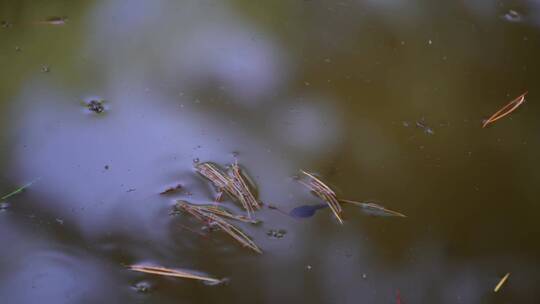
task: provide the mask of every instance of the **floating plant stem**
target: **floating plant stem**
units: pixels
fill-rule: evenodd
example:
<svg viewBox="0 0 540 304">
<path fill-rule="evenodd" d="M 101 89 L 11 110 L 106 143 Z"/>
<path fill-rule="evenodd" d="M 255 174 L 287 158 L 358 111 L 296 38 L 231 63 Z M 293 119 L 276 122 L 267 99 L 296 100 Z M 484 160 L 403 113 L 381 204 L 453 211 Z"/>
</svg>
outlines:
<svg viewBox="0 0 540 304">
<path fill-rule="evenodd" d="M 212 277 L 204 276 L 185 271 L 181 270 L 173 269 L 157 266 L 135 265 L 131 265 L 127 268 L 134 271 L 152 274 L 164 276 L 175 277 L 205 281 L 210 283 L 217 284 L 221 283 L 224 280 L 217 279 Z"/>
<path fill-rule="evenodd" d="M 494 289 L 494 292 L 498 292 L 500 289 L 504 284 L 506 282 L 510 275 L 510 273 L 507 273 L 498 283 Z"/>
<path fill-rule="evenodd" d="M 6 194 L 0 198 L 0 200 L 4 200 L 22 192 L 27 188 L 31 186 L 34 183 L 40 179 L 38 178 L 22 186 L 7 194 Z"/>
<path fill-rule="evenodd" d="M 361 207 L 364 212 L 369 214 L 372 215 L 393 216 L 400 217 L 405 217 L 407 216 L 399 212 L 388 209 L 375 203 L 366 203 L 354 201 L 350 200 L 340 199 L 340 202 L 352 204 Z"/>
<path fill-rule="evenodd" d="M 496 112 L 493 115 L 483 122 L 483 126 L 482 127 L 484 128 L 490 124 L 504 117 L 512 112 L 518 108 L 521 104 L 525 102 L 525 97 L 528 92 L 526 92 L 519 96 L 515 99 L 511 101 L 506 105 Z"/>
<path fill-rule="evenodd" d="M 326 202 L 339 222 L 340 224 L 344 224 L 340 214 L 342 210 L 334 191 L 320 180 L 312 174 L 302 170 L 301 171 L 304 175 L 309 178 L 309 181 L 307 182 L 300 180 L 300 182 L 308 188 L 320 198 Z"/>
</svg>

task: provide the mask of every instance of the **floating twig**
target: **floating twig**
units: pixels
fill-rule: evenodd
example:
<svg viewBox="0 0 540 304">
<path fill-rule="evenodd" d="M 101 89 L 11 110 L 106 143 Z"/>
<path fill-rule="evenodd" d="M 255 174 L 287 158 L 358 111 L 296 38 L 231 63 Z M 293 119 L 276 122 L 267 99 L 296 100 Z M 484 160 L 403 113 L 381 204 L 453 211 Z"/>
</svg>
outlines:
<svg viewBox="0 0 540 304">
<path fill-rule="evenodd" d="M 500 119 L 509 114 L 518 108 L 521 104 L 525 102 L 525 97 L 528 92 L 526 92 L 519 96 L 515 99 L 511 101 L 506 105 L 496 112 L 490 117 L 486 120 L 483 123 L 482 127 L 484 128 L 490 124 Z"/>
<path fill-rule="evenodd" d="M 223 280 L 218 279 L 211 277 L 200 275 L 185 271 L 176 269 L 171 269 L 163 267 L 157 266 L 135 265 L 131 265 L 127 268 L 134 271 L 140 272 L 158 275 L 164 276 L 175 277 L 190 279 L 198 280 L 208 282 L 214 284 L 220 284 Z"/>
<path fill-rule="evenodd" d="M 299 171 L 309 178 L 309 182 L 305 182 L 301 180 L 298 181 L 308 188 L 315 194 L 320 198 L 326 202 L 341 225 L 343 221 L 340 215 L 342 209 L 339 203 L 336 195 L 334 191 L 320 180 L 312 174 L 302 170 Z"/>
<path fill-rule="evenodd" d="M 507 273 L 499 282 L 494 289 L 494 292 L 498 292 L 500 289 L 504 284 L 506 282 L 510 275 L 510 273 Z"/>
<path fill-rule="evenodd" d="M 1 197 L 0 200 L 4 200 L 22 192 L 27 188 L 40 179 L 41 178 L 38 178 L 22 186 L 7 194 Z"/>
<path fill-rule="evenodd" d="M 349 200 L 341 199 L 340 198 L 339 202 L 347 203 L 355 205 L 361 207 L 363 211 L 369 214 L 374 215 L 392 216 L 401 217 L 405 217 L 407 216 L 399 212 L 388 209 L 375 203 L 366 203 Z"/>
</svg>

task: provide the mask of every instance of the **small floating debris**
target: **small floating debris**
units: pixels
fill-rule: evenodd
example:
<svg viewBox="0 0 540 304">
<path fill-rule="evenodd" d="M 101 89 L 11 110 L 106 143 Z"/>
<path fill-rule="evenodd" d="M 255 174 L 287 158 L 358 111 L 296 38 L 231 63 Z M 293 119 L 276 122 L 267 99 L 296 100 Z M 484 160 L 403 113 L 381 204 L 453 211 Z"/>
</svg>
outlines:
<svg viewBox="0 0 540 304">
<path fill-rule="evenodd" d="M 140 281 L 133 285 L 134 290 L 140 293 L 147 293 L 151 291 L 152 285 L 147 281 Z"/>
<path fill-rule="evenodd" d="M 279 239 L 283 238 L 286 235 L 287 231 L 283 229 L 270 229 L 267 233 L 268 236 L 272 238 Z"/>
<path fill-rule="evenodd" d="M 50 67 L 47 65 L 41 65 L 41 72 L 45 73 L 49 73 L 50 71 Z"/>
<path fill-rule="evenodd" d="M 424 133 L 428 134 L 429 135 L 434 135 L 434 130 L 425 123 L 424 119 L 420 119 L 422 120 L 416 121 L 416 126 L 424 131 Z"/>
<path fill-rule="evenodd" d="M 339 201 L 341 202 L 350 204 L 361 207 L 361 210 L 366 214 L 376 216 L 386 216 L 401 217 L 405 217 L 407 216 L 403 214 L 386 208 L 375 203 L 369 202 L 365 203 L 363 202 L 359 202 L 350 200 L 340 199 Z"/>
<path fill-rule="evenodd" d="M 4 200 L 22 192 L 27 188 L 29 187 L 37 181 L 39 180 L 39 178 L 37 179 L 32 181 L 22 186 L 7 194 L 6 194 L 0 198 L 0 201 Z"/>
<path fill-rule="evenodd" d="M 228 222 L 219 215 L 213 213 L 207 208 L 191 204 L 185 201 L 178 201 L 175 207 L 177 210 L 181 210 L 191 215 L 197 219 L 211 226 L 219 228 L 228 234 L 234 239 L 240 243 L 245 247 L 247 247 L 260 254 L 262 254 L 261 249 L 245 234 L 238 228 Z"/>
<path fill-rule="evenodd" d="M 134 271 L 152 274 L 164 276 L 183 278 L 190 279 L 198 280 L 208 282 L 214 284 L 218 284 L 223 282 L 223 280 L 201 275 L 186 271 L 175 269 L 171 269 L 163 267 L 157 266 L 135 265 L 130 265 L 127 269 Z"/>
<path fill-rule="evenodd" d="M 86 104 L 87 108 L 92 112 L 99 114 L 104 112 L 105 111 L 105 107 L 104 104 L 105 100 L 101 99 L 90 99 Z"/>
<path fill-rule="evenodd" d="M 282 238 L 286 235 L 287 231 L 283 229 L 270 229 L 267 233 L 267 234 L 269 237 L 278 239 Z"/>
<path fill-rule="evenodd" d="M 173 186 L 167 188 L 158 194 L 162 195 L 165 195 L 174 193 L 183 188 L 181 184 L 175 184 L 177 185 Z"/>
<path fill-rule="evenodd" d="M 307 179 L 307 182 L 299 178 L 299 182 L 306 186 L 308 188 L 317 196 L 327 203 L 330 208 L 335 216 L 338 220 L 340 224 L 344 224 L 340 214 L 342 211 L 341 206 L 338 201 L 337 197 L 334 191 L 320 180 L 312 174 L 302 170 L 300 170 Z"/>
<path fill-rule="evenodd" d="M 7 210 L 10 206 L 9 203 L 5 202 L 0 202 L 0 212 L 3 211 Z"/>
<path fill-rule="evenodd" d="M 306 205 L 297 207 L 293 209 L 289 212 L 289 215 L 296 218 L 308 218 L 314 216 L 314 215 L 318 210 L 329 207 L 329 205 L 327 204 L 320 204 L 316 205 Z"/>
<path fill-rule="evenodd" d="M 522 19 L 522 17 L 520 13 L 515 10 L 513 10 L 511 9 L 502 16 L 503 19 L 510 22 L 520 22 Z"/>
<path fill-rule="evenodd" d="M 490 117 L 486 120 L 483 123 L 482 127 L 484 128 L 490 124 L 504 117 L 509 114 L 515 110 L 522 104 L 525 102 L 525 97 L 528 92 L 526 92 L 519 96 L 515 99 L 511 101 L 506 105 L 496 112 Z"/>
<path fill-rule="evenodd" d="M 505 283 L 509 277 L 510 275 L 510 273 L 507 273 L 498 283 L 494 289 L 494 292 L 498 292 L 500 289 Z"/>
<path fill-rule="evenodd" d="M 64 25 L 68 22 L 68 18 L 66 17 L 59 17 L 53 16 L 55 17 L 50 17 L 42 21 L 38 21 L 34 23 L 36 24 L 41 25 L 49 25 L 60 26 Z"/>
</svg>

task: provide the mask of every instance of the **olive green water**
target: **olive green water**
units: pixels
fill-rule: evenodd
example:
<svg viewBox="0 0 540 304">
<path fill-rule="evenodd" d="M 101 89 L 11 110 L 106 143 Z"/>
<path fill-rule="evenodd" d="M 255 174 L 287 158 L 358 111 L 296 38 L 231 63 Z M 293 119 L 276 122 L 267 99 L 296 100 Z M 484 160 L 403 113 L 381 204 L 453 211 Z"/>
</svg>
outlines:
<svg viewBox="0 0 540 304">
<path fill-rule="evenodd" d="M 30 1 L 0 1 L 0 19 L 9 23 L 0 28 L 1 195 L 36 179 L 26 191 L 2 202 L 0 214 L 0 303 L 395 303 L 398 290 L 403 303 L 540 303 L 539 182 L 540 128 L 538 95 L 540 40 L 540 4 L 534 1 L 405 1 L 397 0 L 335 1 Z M 193 172 L 193 160 L 230 164 L 237 158 L 256 182 L 261 200 L 286 212 L 297 206 L 321 203 L 292 178 L 301 169 L 316 172 L 344 198 L 373 201 L 406 214 L 408 218 L 368 217 L 350 205 L 344 209 L 345 224 L 341 227 L 328 210 L 321 210 L 312 218 L 297 220 L 266 208 L 256 214 L 264 223 L 258 226 L 240 225 L 265 252 L 258 256 L 217 231 L 206 238 L 182 227 L 200 228 L 189 216 L 169 216 L 175 198 L 197 203 L 212 201 L 213 188 Z M 157 277 L 128 271 L 124 265 L 143 263 L 198 271 L 229 279 L 229 283 L 210 287 L 195 281 Z M 511 115 L 482 130 L 482 120 L 528 89 L 527 102 Z M 105 98 L 105 112 L 99 115 L 85 108 L 84 102 L 94 98 Z M 67 16 L 67 24 L 58 26 L 37 23 L 51 16 Z M 180 182 L 185 190 L 167 197 L 157 193 Z M 498 293 L 492 290 L 506 272 L 512 275 Z M 270 230 L 286 229 L 284 237 L 276 239 L 266 234 Z"/>
</svg>

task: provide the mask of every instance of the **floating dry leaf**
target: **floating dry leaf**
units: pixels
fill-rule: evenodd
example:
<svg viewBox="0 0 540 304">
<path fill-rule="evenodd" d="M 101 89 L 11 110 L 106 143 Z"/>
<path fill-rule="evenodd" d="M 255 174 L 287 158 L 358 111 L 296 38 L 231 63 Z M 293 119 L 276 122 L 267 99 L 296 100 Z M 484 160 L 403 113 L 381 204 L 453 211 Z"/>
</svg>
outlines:
<svg viewBox="0 0 540 304">
<path fill-rule="evenodd" d="M 165 267 L 156 266 L 138 265 L 131 265 L 127 268 L 134 271 L 164 276 L 177 277 L 205 281 L 210 283 L 217 284 L 221 283 L 223 280 L 218 279 L 211 277 L 200 275 L 182 270 L 165 268 Z"/>
<path fill-rule="evenodd" d="M 375 203 L 366 203 L 349 200 L 341 199 L 340 198 L 340 202 L 352 204 L 361 207 L 364 212 L 374 215 L 391 216 L 401 217 L 405 217 L 407 216 L 403 214 L 386 208 Z"/>
<path fill-rule="evenodd" d="M 341 225 L 343 221 L 340 215 L 342 211 L 341 206 L 338 201 L 337 197 L 334 191 L 320 180 L 312 174 L 307 172 L 303 170 L 299 170 L 308 178 L 307 182 L 300 179 L 299 182 L 307 187 L 320 198 L 326 202 Z"/>
<path fill-rule="evenodd" d="M 494 292 L 498 292 L 501 287 L 502 287 L 509 277 L 510 275 L 510 273 L 507 273 L 499 282 L 494 289 Z"/>
<path fill-rule="evenodd" d="M 228 234 L 233 238 L 244 246 L 249 248 L 253 250 L 258 253 L 262 254 L 262 250 L 245 234 L 238 228 L 225 220 L 218 215 L 213 213 L 215 209 L 208 209 L 204 207 L 194 205 L 184 201 L 178 201 L 176 205 L 178 209 L 182 210 L 188 213 L 207 224 L 215 225 Z"/>
<path fill-rule="evenodd" d="M 485 128 L 488 125 L 500 119 L 509 114 L 518 108 L 521 104 L 525 102 L 525 97 L 528 92 L 526 92 L 519 96 L 515 99 L 511 101 L 506 105 L 496 112 L 493 115 L 483 122 L 483 126 L 481 127 Z"/>
</svg>

